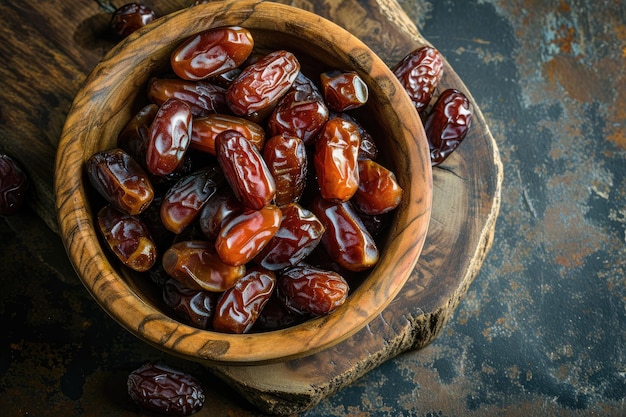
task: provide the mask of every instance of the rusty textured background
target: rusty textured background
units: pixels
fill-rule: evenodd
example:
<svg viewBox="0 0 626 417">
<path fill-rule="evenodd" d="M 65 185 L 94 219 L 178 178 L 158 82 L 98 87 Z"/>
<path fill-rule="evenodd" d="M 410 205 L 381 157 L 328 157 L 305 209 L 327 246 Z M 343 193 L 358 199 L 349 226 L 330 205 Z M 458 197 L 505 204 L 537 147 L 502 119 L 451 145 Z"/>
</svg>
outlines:
<svg viewBox="0 0 626 417">
<path fill-rule="evenodd" d="M 485 115 L 499 147 L 505 170 L 501 209 L 492 250 L 464 300 L 436 342 L 419 351 L 407 353 L 389 361 L 307 413 L 305 417 L 330 416 L 617 416 L 626 415 L 626 282 L 624 266 L 626 243 L 626 2 L 620 1 L 455 0 L 402 0 L 402 5 L 426 38 L 443 53 L 467 85 Z M 0 319 L 3 329 L 0 338 L 0 414 L 8 416 L 138 415 L 123 392 L 127 372 L 149 359 L 163 359 L 163 354 L 143 344 L 109 320 L 77 282 L 58 280 L 70 266 L 49 260 L 58 258 L 58 248 L 46 242 L 54 241 L 27 212 L 18 219 L 20 234 L 0 220 Z M 165 358 L 169 362 L 198 375 L 209 389 L 203 415 L 244 417 L 260 415 L 220 382 L 195 365 Z"/>
</svg>

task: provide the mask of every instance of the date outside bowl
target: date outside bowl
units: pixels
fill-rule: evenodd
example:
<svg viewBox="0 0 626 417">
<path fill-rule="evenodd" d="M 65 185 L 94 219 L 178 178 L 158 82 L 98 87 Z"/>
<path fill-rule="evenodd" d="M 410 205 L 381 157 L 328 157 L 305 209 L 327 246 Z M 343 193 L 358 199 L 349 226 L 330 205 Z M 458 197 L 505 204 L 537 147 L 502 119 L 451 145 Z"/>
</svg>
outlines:
<svg viewBox="0 0 626 417">
<path fill-rule="evenodd" d="M 122 326 L 142 340 L 169 353 L 202 363 L 215 364 L 257 364 L 288 360 L 312 354 L 343 341 L 364 327 L 394 299 L 409 277 L 422 250 L 430 218 L 432 187 L 432 176 L 427 143 L 421 122 L 408 97 L 387 66 L 362 42 L 337 25 L 314 14 L 289 6 L 255 0 L 221 1 L 202 4 L 164 16 L 134 33 L 114 47 L 94 69 L 75 98 L 66 120 L 58 148 L 55 172 L 55 190 L 59 227 L 68 256 L 84 285 L 101 307 Z M 190 36 L 211 28 L 232 25 L 244 26 L 253 34 L 256 50 L 286 49 L 311 62 L 317 72 L 337 68 L 356 71 L 369 86 L 370 97 L 365 108 L 369 128 L 377 142 L 386 165 L 394 171 L 404 192 L 402 203 L 394 212 L 393 218 L 380 246 L 380 260 L 340 308 L 331 313 L 285 329 L 261 333 L 227 334 L 191 327 L 171 317 L 155 294 L 154 285 L 144 276 L 131 272 L 113 257 L 103 243 L 95 227 L 94 208 L 89 201 L 90 185 L 84 170 L 85 162 L 95 152 L 115 147 L 117 135 L 136 111 L 149 77 L 166 66 L 173 49 Z"/>
</svg>

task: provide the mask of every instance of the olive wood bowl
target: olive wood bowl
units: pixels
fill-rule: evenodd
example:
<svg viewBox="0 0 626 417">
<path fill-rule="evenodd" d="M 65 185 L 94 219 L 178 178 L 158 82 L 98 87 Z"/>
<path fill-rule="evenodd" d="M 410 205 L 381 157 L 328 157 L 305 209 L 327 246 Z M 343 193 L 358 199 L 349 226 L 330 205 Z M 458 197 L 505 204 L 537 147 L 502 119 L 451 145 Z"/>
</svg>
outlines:
<svg viewBox="0 0 626 417">
<path fill-rule="evenodd" d="M 317 15 L 289 6 L 255 0 L 213 2 L 194 6 L 160 18 L 123 40 L 111 50 L 89 75 L 70 108 L 59 144 L 55 168 L 55 193 L 59 228 L 68 255 L 83 284 L 103 309 L 126 329 L 148 343 L 172 354 L 203 363 L 216 364 L 257 364 L 288 360 L 312 354 L 343 341 L 364 327 L 392 301 L 408 279 L 422 250 L 430 217 L 432 194 L 432 175 L 427 142 L 421 122 L 408 97 L 387 66 L 361 41 L 335 24 Z M 380 261 L 341 307 L 329 314 L 286 329 L 262 333 L 226 334 L 190 327 L 170 317 L 145 276 L 128 272 L 109 252 L 95 228 L 92 194 L 84 169 L 85 162 L 94 152 L 115 147 L 117 135 L 145 100 L 145 86 L 149 77 L 167 66 L 171 51 L 185 39 L 203 30 L 226 25 L 239 25 L 252 31 L 257 51 L 284 49 L 293 52 L 316 72 L 337 68 L 356 71 L 369 86 L 370 97 L 365 109 L 367 126 L 378 143 L 385 164 L 394 171 L 404 191 L 402 203 L 396 210 L 380 249 Z"/>
</svg>

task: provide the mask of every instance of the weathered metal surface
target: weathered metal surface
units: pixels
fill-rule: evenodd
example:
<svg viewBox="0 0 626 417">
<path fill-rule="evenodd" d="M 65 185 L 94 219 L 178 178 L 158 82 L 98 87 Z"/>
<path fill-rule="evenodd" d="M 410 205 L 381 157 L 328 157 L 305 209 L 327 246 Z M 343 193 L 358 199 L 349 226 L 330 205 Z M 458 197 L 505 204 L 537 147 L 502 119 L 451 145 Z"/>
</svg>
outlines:
<svg viewBox="0 0 626 417">
<path fill-rule="evenodd" d="M 536 415 L 549 416 L 626 415 L 626 274 L 623 260 L 626 256 L 626 5 L 621 1 L 513 1 L 495 0 L 441 1 L 403 0 L 404 9 L 416 21 L 421 33 L 442 51 L 469 88 L 486 117 L 498 144 L 505 169 L 502 203 L 493 246 L 479 274 L 440 337 L 425 348 L 389 360 L 348 387 L 323 401 L 305 416 L 449 416 Z M 2 280 L 0 321 L 11 324 L 2 333 L 0 348 L 0 407 L 5 415 L 137 415 L 122 389 L 129 365 L 165 357 L 142 343 L 107 319 L 78 283 L 61 283 L 52 271 L 7 225 L 0 221 L 0 276 Z M 244 417 L 260 415 L 221 383 L 196 365 L 167 360 L 197 374 L 211 388 L 203 414 Z M 27 239 L 38 239 L 41 232 L 29 216 L 22 223 L 32 225 L 16 232 Z M 45 242 L 36 250 L 46 252 Z"/>
</svg>

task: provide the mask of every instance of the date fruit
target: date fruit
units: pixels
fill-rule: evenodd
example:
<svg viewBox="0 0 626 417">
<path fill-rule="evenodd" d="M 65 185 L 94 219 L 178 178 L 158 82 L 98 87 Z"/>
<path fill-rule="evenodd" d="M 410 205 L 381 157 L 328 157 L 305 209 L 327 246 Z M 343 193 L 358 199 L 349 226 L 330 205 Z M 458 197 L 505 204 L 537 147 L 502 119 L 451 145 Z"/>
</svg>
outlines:
<svg viewBox="0 0 626 417">
<path fill-rule="evenodd" d="M 30 182 L 26 174 L 17 161 L 8 155 L 4 154 L 0 154 L 0 215 L 5 216 L 9 216 L 15 214 L 22 206 L 26 197 Z"/>
<path fill-rule="evenodd" d="M 199 215 L 204 205 L 216 191 L 221 182 L 222 176 L 220 171 L 214 167 L 207 166 L 197 171 L 184 177 L 180 180 L 167 191 L 160 206 L 160 218 L 165 228 L 174 233 L 179 234 L 193 222 Z"/>
<path fill-rule="evenodd" d="M 94 154 L 89 158 L 86 164 L 89 181 L 102 197 L 115 207 L 129 214 L 134 215 L 141 213 L 149 206 L 154 197 L 154 190 L 151 182 L 147 174 L 133 158 L 121 149 L 116 149 L 101 151 Z"/>
<path fill-rule="evenodd" d="M 213 196 L 209 200 L 204 206 L 200 214 L 198 221 L 201 232 L 210 240 L 214 241 L 224 225 L 228 221 L 245 210 L 245 208 L 228 188 L 223 187 Z"/>
<path fill-rule="evenodd" d="M 314 164 L 321 195 L 328 200 L 336 202 L 348 201 L 354 194 L 358 187 L 359 181 L 357 164 L 360 145 L 360 135 L 356 125 L 339 117 L 335 117 L 329 120 L 325 125 L 315 145 Z"/>
<path fill-rule="evenodd" d="M 263 157 L 274 180 L 275 184 L 275 204 L 280 206 L 299 201 L 306 184 L 307 170 L 307 157 L 305 143 L 296 136 L 277 135 L 270 138 L 265 145 L 263 152 Z"/>
<path fill-rule="evenodd" d="M 424 46 L 413 51 L 405 56 L 392 70 L 394 74 L 406 91 L 418 112 L 424 110 L 430 102 L 435 90 L 439 83 L 443 74 L 443 60 L 438 50 L 430 46 Z"/>
<path fill-rule="evenodd" d="M 252 36 L 248 30 L 240 27 L 232 26 L 207 30 L 187 39 L 171 55 L 171 68 L 178 77 L 187 80 L 199 80 L 215 76 L 239 67 L 251 54 L 254 44 Z"/>
<path fill-rule="evenodd" d="M 124 265 L 138 272 L 144 272 L 149 270 L 155 264 L 157 257 L 157 247 L 151 235 L 150 231 L 142 220 L 137 216 L 130 215 L 119 210 L 108 204 L 100 210 L 97 215 L 97 220 L 100 231 L 112 251 Z"/>
<path fill-rule="evenodd" d="M 158 110 L 159 106 L 155 104 L 148 104 L 137 113 L 127 124 L 118 135 L 117 142 L 117 147 L 122 149 L 126 152 L 145 169 L 145 158 L 147 145 L 149 138 L 149 129 Z"/>
<path fill-rule="evenodd" d="M 132 400 L 139 405 L 149 410 L 168 415 L 177 416 L 188 416 L 200 410 L 204 403 L 205 397 L 204 391 L 199 381 L 190 375 L 162 364 L 148 363 L 130 373 L 127 380 L 127 391 Z"/>
<path fill-rule="evenodd" d="M 353 197 L 352 201 L 355 207 L 361 212 L 368 215 L 374 215 L 383 214 L 395 209 L 401 203 L 403 192 L 397 181 L 394 173 L 376 162 L 371 160 L 366 159 L 358 161 L 359 177 L 360 181 L 357 191 Z"/>
<path fill-rule="evenodd" d="M 149 139 L 146 152 L 146 166 L 151 173 L 158 176 L 163 176 L 173 173 L 181 163 L 189 145 L 191 139 L 192 117 L 191 109 L 188 104 L 181 100 L 175 99 L 169 99 L 160 106 L 150 127 L 149 134 Z"/>
<path fill-rule="evenodd" d="M 152 78 L 149 83 L 147 95 L 150 100 L 157 105 L 162 105 L 167 99 L 175 98 L 185 102 L 190 106 L 192 113 L 194 117 L 200 117 L 216 113 L 224 113 L 229 111 L 226 101 L 224 88 L 209 82 L 201 81 L 191 81 L 178 79 Z"/>
<path fill-rule="evenodd" d="M 207 291 L 188 288 L 175 279 L 169 278 L 163 283 L 162 296 L 164 303 L 173 311 L 176 316 L 186 324 L 199 329 L 210 329 L 217 299 L 217 293 Z"/>
<path fill-rule="evenodd" d="M 323 127 L 329 117 L 329 111 L 324 101 L 323 97 L 311 80 L 299 73 L 295 80 L 291 90 L 281 99 L 269 118 L 267 122 L 267 128 L 270 136 L 282 135 L 299 137 L 306 145 L 313 144 L 319 132 Z"/>
<path fill-rule="evenodd" d="M 371 268 L 377 263 L 379 256 L 377 245 L 354 209 L 350 202 L 333 203 L 317 195 L 312 204 L 311 209 L 324 226 L 326 230 L 321 241 L 329 256 L 342 267 L 350 271 L 357 272 Z"/>
<path fill-rule="evenodd" d="M 276 271 L 287 267 L 294 266 L 307 257 L 318 245 L 325 231 L 324 227 L 318 218 L 310 211 L 295 203 L 291 203 L 281 207 L 281 211 L 283 215 L 282 221 L 278 230 L 274 236 L 263 250 L 255 257 L 254 261 L 258 264 L 267 269 Z"/>
<path fill-rule="evenodd" d="M 216 139 L 219 134 L 228 130 L 234 130 L 240 133 L 260 150 L 263 148 L 265 141 L 265 131 L 260 125 L 240 117 L 218 113 L 193 119 L 191 142 L 189 147 L 216 156 Z"/>
<path fill-rule="evenodd" d="M 307 265 L 302 265 L 287 269 L 280 276 L 278 280 L 277 293 L 282 302 L 289 308 L 301 314 L 324 315 L 333 311 L 345 302 L 349 291 L 349 285 L 341 275 L 335 272 Z"/>
<path fill-rule="evenodd" d="M 244 275 L 246 270 L 245 266 L 236 266 L 225 264 L 217 253 L 212 242 L 197 240 L 175 242 L 164 254 L 162 260 L 162 267 L 168 275 L 177 280 L 186 287 L 215 292 L 222 292 L 229 288 Z"/>
<path fill-rule="evenodd" d="M 260 268 L 252 269 L 232 287 L 224 292 L 220 297 L 218 301 L 213 319 L 213 328 L 218 331 L 238 334 L 247 333 L 253 326 L 263 308 L 270 298 L 276 285 L 276 277 L 274 273 Z"/>
<path fill-rule="evenodd" d="M 440 165 L 460 144 L 466 136 L 471 126 L 472 114 L 469 101 L 465 95 L 456 89 L 447 89 L 440 95 L 428 116 L 424 124 L 424 128 L 430 149 L 431 165 L 436 166 Z"/>
<path fill-rule="evenodd" d="M 300 64 L 292 53 L 284 50 L 278 50 L 268 54 L 253 64 L 243 69 L 241 73 L 231 84 L 226 92 L 226 99 L 229 107 L 233 113 L 239 116 L 245 116 L 254 120 L 259 120 L 270 114 L 278 102 L 287 92 L 291 87 L 300 70 Z"/>
<path fill-rule="evenodd" d="M 253 259 L 269 242 L 279 229 L 282 218 L 282 212 L 276 205 L 268 205 L 258 210 L 246 210 L 230 219 L 221 229 L 215 241 L 215 247 L 220 258 L 224 263 L 235 266 L 244 265 Z"/>
<path fill-rule="evenodd" d="M 216 152 L 218 162 L 224 173 L 225 179 L 230 185 L 237 198 L 247 207 L 254 210 L 258 210 L 270 203 L 274 198 L 276 191 L 275 182 L 259 150 L 239 132 L 232 130 L 228 130 L 216 136 Z"/>
<path fill-rule="evenodd" d="M 116 9 L 112 14 L 109 26 L 115 35 L 121 38 L 125 37 L 151 22 L 156 18 L 155 12 L 149 7 L 139 3 L 129 3 Z"/>
<path fill-rule="evenodd" d="M 367 85 L 356 72 L 351 71 L 345 72 L 337 70 L 323 72 L 320 76 L 323 95 L 328 106 L 332 111 L 341 112 L 357 108 L 362 106 L 367 102 L 369 93 Z"/>
</svg>

